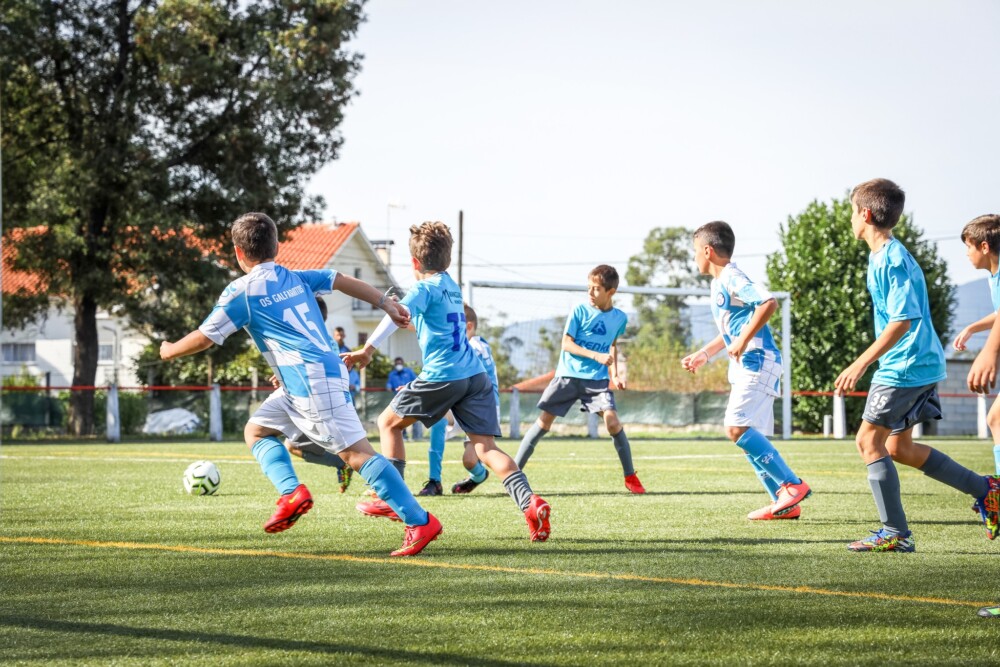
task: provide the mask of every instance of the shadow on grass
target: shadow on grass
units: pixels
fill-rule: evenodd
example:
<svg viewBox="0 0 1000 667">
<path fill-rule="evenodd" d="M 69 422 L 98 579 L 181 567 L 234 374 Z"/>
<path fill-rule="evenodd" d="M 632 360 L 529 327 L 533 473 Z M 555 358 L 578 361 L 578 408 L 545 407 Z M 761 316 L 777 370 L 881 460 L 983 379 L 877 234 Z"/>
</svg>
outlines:
<svg viewBox="0 0 1000 667">
<path fill-rule="evenodd" d="M 0 626 L 69 633 L 106 635 L 136 639 L 202 643 L 253 649 L 292 651 L 334 655 L 343 653 L 362 655 L 381 661 L 399 661 L 404 660 L 432 664 L 465 665 L 473 662 L 479 665 L 500 666 L 532 664 L 519 660 L 515 662 L 504 661 L 477 656 L 442 653 L 413 652 L 399 649 L 368 647 L 356 645 L 229 634 L 200 632 L 159 628 L 134 627 L 105 623 L 93 623 L 2 615 L 0 619 Z"/>
</svg>

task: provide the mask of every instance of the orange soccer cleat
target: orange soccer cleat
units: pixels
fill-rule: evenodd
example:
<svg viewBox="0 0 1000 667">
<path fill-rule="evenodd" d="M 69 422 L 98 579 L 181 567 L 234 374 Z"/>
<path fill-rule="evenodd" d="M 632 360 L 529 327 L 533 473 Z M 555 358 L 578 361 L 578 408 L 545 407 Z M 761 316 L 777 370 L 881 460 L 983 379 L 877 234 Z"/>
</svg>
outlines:
<svg viewBox="0 0 1000 667">
<path fill-rule="evenodd" d="M 427 524 L 420 526 L 407 526 L 405 533 L 403 544 L 400 549 L 391 552 L 391 556 L 397 557 L 402 556 L 414 556 L 420 553 L 429 543 L 437 538 L 443 531 L 441 524 L 432 514 L 428 513 L 428 520 Z"/>
<path fill-rule="evenodd" d="M 278 508 L 264 525 L 265 533 L 277 533 L 291 528 L 298 519 L 312 508 L 314 503 L 310 492 L 304 484 L 300 484 L 293 492 L 280 497 L 277 502 Z"/>
</svg>

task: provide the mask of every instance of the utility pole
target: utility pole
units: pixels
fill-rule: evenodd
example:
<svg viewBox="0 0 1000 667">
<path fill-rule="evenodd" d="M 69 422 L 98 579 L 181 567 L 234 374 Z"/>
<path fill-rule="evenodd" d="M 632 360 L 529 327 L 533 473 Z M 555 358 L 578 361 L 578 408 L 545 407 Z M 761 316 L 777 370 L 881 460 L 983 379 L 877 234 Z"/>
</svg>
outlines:
<svg viewBox="0 0 1000 667">
<path fill-rule="evenodd" d="M 459 210 L 459 214 L 458 229 L 459 233 L 458 254 L 458 284 L 461 290 L 463 287 L 463 254 L 464 232 L 463 230 L 464 220 L 463 210 Z"/>
</svg>

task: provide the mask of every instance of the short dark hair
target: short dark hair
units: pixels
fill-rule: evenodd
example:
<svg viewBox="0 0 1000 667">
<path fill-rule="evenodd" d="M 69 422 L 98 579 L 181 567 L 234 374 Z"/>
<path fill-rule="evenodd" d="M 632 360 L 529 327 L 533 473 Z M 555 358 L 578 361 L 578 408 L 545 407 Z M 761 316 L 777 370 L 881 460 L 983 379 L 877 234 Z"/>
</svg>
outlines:
<svg viewBox="0 0 1000 667">
<path fill-rule="evenodd" d="M 965 225 L 961 234 L 961 241 L 970 242 L 977 245 L 986 242 L 991 253 L 1000 253 L 1000 215 L 992 214 L 980 215 Z"/>
<path fill-rule="evenodd" d="M 619 275 L 616 269 L 609 265 L 602 264 L 591 270 L 588 275 L 588 280 L 594 277 L 605 290 L 617 289 L 619 285 Z"/>
<path fill-rule="evenodd" d="M 463 304 L 466 321 L 473 323 L 473 330 L 477 329 L 478 325 L 478 319 L 477 315 L 475 311 L 471 306 L 467 304 Z"/>
<path fill-rule="evenodd" d="M 254 212 L 242 215 L 232 224 L 231 233 L 234 245 L 242 251 L 249 260 L 258 262 L 276 258 L 278 248 L 276 223 L 264 213 Z"/>
<path fill-rule="evenodd" d="M 328 317 L 328 306 L 323 298 L 317 297 L 317 301 L 320 312 L 322 317 L 325 322 Z"/>
<path fill-rule="evenodd" d="M 718 255 L 727 258 L 732 258 L 735 248 L 735 235 L 730 225 L 723 221 L 715 221 L 704 224 L 696 229 L 693 235 L 694 239 L 699 240 L 705 245 L 712 247 Z"/>
<path fill-rule="evenodd" d="M 398 361 L 399 362 L 405 363 L 404 359 L 400 356 L 396 356 L 394 360 L 394 363 Z"/>
<path fill-rule="evenodd" d="M 410 234 L 409 247 L 411 255 L 418 260 L 425 271 L 445 271 L 450 265 L 453 240 L 449 227 L 442 222 L 424 222 L 418 226 L 414 225 L 410 227 Z"/>
<path fill-rule="evenodd" d="M 857 185 L 851 192 L 850 201 L 860 209 L 868 208 L 871 212 L 873 225 L 880 229 L 887 230 L 891 229 L 899 222 L 905 203 L 905 193 L 899 186 L 890 180 L 882 178 L 876 178 Z"/>
<path fill-rule="evenodd" d="M 335 327 L 334 331 L 343 335 L 346 335 L 345 329 L 340 326 L 336 326 L 338 327 Z"/>
</svg>

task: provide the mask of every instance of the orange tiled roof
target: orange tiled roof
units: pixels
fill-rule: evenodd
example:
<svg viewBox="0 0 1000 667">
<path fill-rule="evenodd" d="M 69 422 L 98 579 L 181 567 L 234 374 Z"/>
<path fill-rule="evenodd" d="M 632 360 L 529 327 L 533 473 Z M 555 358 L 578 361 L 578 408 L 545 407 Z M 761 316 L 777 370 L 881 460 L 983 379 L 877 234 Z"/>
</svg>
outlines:
<svg viewBox="0 0 1000 667">
<path fill-rule="evenodd" d="M 335 225 L 325 224 L 305 224 L 290 230 L 286 239 L 279 247 L 278 261 L 289 269 L 314 269 L 324 267 L 351 236 L 360 224 L 355 222 Z M 2 246 L 2 293 L 15 294 L 22 290 L 31 295 L 44 291 L 45 287 L 38 276 L 30 272 L 12 270 L 10 267 L 16 256 L 17 243 L 29 234 L 45 233 L 45 226 L 29 228 L 10 228 L 4 235 Z M 190 229 L 184 228 L 179 231 L 167 230 L 165 237 L 179 233 L 195 242 L 205 252 L 223 252 L 222 244 L 197 239 Z"/>
<path fill-rule="evenodd" d="M 358 228 L 359 223 L 354 222 L 330 225 L 322 223 L 300 225 L 289 231 L 285 241 L 280 244 L 276 260 L 281 265 L 292 270 L 318 269 L 326 266 L 334 256 Z"/>
<path fill-rule="evenodd" d="M 45 286 L 39 276 L 30 272 L 14 270 L 10 268 L 16 257 L 17 243 L 29 235 L 44 233 L 46 228 L 42 226 L 28 228 L 11 228 L 4 235 L 2 242 L 2 274 L 0 278 L 2 282 L 2 293 L 7 294 L 14 294 L 22 292 L 28 295 L 34 295 L 45 290 Z"/>
</svg>

